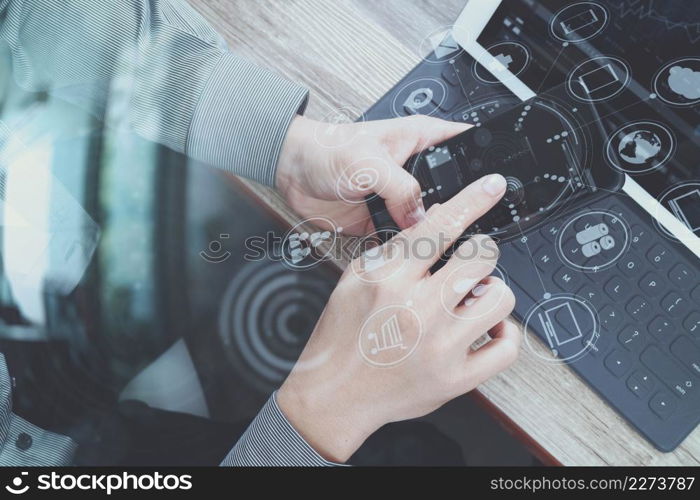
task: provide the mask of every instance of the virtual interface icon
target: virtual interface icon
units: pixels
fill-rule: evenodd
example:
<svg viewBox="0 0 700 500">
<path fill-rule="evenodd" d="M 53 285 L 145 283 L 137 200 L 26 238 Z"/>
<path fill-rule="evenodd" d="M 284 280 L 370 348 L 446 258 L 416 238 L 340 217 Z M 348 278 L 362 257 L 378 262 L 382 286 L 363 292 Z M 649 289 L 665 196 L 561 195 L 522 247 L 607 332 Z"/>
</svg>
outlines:
<svg viewBox="0 0 700 500">
<path fill-rule="evenodd" d="M 700 229 L 700 189 L 695 189 L 670 199 L 668 203 L 675 216 L 680 220 L 692 231 L 697 233 Z"/>
<path fill-rule="evenodd" d="M 555 349 L 565 344 L 573 341 L 582 337 L 583 333 L 569 302 L 565 302 L 549 308 L 544 309 L 542 312 L 538 313 L 538 318 L 545 334 L 549 345 L 551 349 Z"/>
<path fill-rule="evenodd" d="M 404 344 L 404 342 L 397 315 L 392 315 L 389 319 L 382 323 L 379 334 L 372 332 L 368 332 L 368 338 L 375 344 L 370 350 L 371 354 L 375 355 L 381 352 L 393 349 L 407 350 L 407 348 Z"/>
<path fill-rule="evenodd" d="M 605 222 L 582 230 L 576 234 L 576 240 L 581 246 L 581 250 L 584 256 L 588 258 L 598 255 L 602 250 L 612 250 L 615 246 L 615 239 L 609 233 L 609 228 Z"/>
</svg>

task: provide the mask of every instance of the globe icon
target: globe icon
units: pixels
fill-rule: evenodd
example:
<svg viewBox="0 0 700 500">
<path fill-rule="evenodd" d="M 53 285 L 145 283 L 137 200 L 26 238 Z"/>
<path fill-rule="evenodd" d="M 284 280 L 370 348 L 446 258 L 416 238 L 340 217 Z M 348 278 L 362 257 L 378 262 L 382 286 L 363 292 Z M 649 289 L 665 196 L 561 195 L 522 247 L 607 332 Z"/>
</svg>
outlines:
<svg viewBox="0 0 700 500">
<path fill-rule="evenodd" d="M 636 130 L 624 136 L 618 147 L 618 152 L 621 158 L 627 162 L 634 165 L 642 165 L 651 163 L 659 154 L 662 148 L 662 143 L 658 136 L 653 132 L 646 130 Z"/>
</svg>

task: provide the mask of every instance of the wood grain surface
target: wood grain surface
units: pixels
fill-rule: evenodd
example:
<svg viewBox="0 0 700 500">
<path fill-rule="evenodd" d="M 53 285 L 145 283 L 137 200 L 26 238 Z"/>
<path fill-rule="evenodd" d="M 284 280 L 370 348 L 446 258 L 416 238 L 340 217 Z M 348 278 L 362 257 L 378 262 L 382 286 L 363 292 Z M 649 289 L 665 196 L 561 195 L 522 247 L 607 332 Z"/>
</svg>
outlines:
<svg viewBox="0 0 700 500">
<path fill-rule="evenodd" d="M 345 106 L 364 110 L 384 94 L 420 60 L 419 49 L 422 40 L 437 28 L 450 25 L 464 5 L 463 0 L 188 0 L 225 37 L 234 52 L 307 86 L 312 94 L 306 115 L 319 120 L 335 109 Z M 521 358 L 511 369 L 481 386 L 476 395 L 510 430 L 524 439 L 545 461 L 567 465 L 700 465 L 700 427 L 673 453 L 661 453 L 649 444 L 571 371 L 564 365 L 544 365 L 524 350 Z M 248 188 L 290 224 L 298 220 L 276 193 L 246 181 Z"/>
</svg>

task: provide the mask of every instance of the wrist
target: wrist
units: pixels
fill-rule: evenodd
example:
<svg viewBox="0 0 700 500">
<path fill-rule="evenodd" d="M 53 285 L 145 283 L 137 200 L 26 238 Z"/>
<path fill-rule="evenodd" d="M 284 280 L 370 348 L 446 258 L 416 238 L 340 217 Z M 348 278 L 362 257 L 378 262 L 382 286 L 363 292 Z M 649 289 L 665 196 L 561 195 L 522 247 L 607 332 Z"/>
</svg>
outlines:
<svg viewBox="0 0 700 500">
<path fill-rule="evenodd" d="M 305 154 L 308 154 L 308 147 L 311 142 L 309 138 L 313 131 L 312 121 L 298 114 L 292 121 L 288 129 L 280 154 L 277 166 L 275 178 L 275 184 L 282 192 L 300 178 L 299 177 L 300 167 L 306 164 Z"/>
<path fill-rule="evenodd" d="M 376 431 L 382 425 L 374 425 L 367 420 L 367 412 L 357 411 L 357 408 L 347 408 L 337 401 L 331 395 L 317 394 L 304 388 L 296 387 L 294 381 L 288 379 L 277 393 L 277 402 L 278 406 L 289 422 L 295 429 L 324 459 L 338 463 L 343 463 L 347 461 L 372 433 Z"/>
</svg>

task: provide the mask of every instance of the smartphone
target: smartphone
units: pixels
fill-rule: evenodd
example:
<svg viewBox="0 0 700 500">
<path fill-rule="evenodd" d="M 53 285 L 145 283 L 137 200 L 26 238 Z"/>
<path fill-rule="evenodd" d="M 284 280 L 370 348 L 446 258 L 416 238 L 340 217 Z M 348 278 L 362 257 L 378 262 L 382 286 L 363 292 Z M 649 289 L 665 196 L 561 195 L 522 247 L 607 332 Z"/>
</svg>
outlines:
<svg viewBox="0 0 700 500">
<path fill-rule="evenodd" d="M 573 107 L 554 98 L 545 96 L 534 98 L 501 112 L 492 119 L 476 125 L 459 135 L 441 144 L 429 148 L 410 159 L 404 167 L 416 177 L 421 187 L 421 195 L 426 209 L 437 203 L 444 203 L 471 183 L 488 174 L 499 173 L 507 179 L 507 190 L 501 201 L 494 208 L 468 228 L 465 234 L 489 234 L 500 240 L 507 240 L 522 234 L 588 194 L 603 190 L 618 190 L 622 184 L 622 176 L 600 162 L 594 160 L 600 153 L 605 131 L 599 129 L 599 118 L 594 107 L 584 105 Z M 377 228 L 396 227 L 382 200 L 374 196 L 368 203 Z"/>
</svg>

